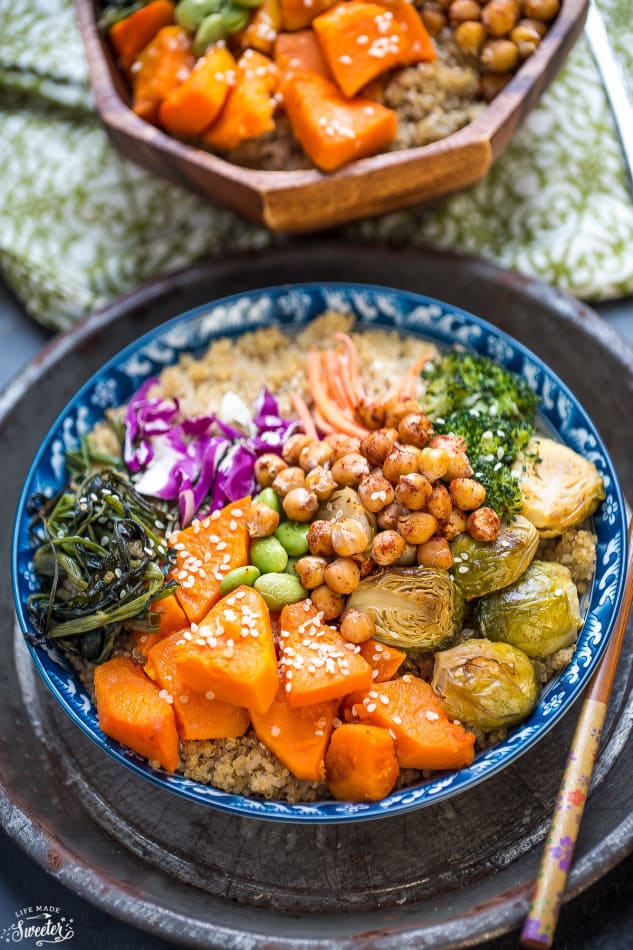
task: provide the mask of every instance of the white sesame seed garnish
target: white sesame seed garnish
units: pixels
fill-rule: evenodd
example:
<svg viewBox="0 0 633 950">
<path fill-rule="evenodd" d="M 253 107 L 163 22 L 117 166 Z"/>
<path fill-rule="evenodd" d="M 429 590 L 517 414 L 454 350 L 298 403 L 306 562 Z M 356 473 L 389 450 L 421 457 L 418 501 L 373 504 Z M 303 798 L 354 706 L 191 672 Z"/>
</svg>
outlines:
<svg viewBox="0 0 633 950">
<path fill-rule="evenodd" d="M 439 720 L 439 714 L 428 709 L 425 713 L 425 717 L 428 721 L 433 722 Z"/>
</svg>

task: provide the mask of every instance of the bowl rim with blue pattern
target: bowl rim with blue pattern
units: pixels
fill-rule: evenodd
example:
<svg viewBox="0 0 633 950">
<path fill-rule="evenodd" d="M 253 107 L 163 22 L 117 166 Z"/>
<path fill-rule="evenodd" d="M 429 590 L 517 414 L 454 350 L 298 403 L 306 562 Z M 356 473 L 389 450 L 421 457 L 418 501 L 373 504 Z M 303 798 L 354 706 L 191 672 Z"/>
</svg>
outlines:
<svg viewBox="0 0 633 950">
<path fill-rule="evenodd" d="M 566 386 L 532 351 L 482 318 L 436 299 L 406 291 L 360 283 L 329 282 L 271 287 L 237 293 L 194 308 L 153 329 L 116 355 L 85 383 L 53 423 L 27 473 L 17 510 L 12 544 L 12 582 L 17 617 L 28 648 L 43 681 L 70 718 L 102 750 L 140 776 L 191 801 L 243 816 L 291 822 L 350 822 L 399 814 L 442 801 L 466 790 L 512 764 L 554 726 L 584 690 L 606 648 L 624 585 L 627 539 L 625 507 L 613 464 L 593 422 Z M 484 354 L 523 376 L 541 397 L 540 418 L 562 441 L 594 462 L 605 482 L 606 497 L 593 517 L 593 529 L 598 538 L 596 571 L 586 599 L 586 614 L 574 655 L 568 666 L 547 683 L 531 716 L 513 729 L 503 741 L 479 753 L 470 767 L 446 773 L 394 792 L 379 802 L 363 803 L 335 801 L 292 803 L 234 794 L 150 766 L 147 760 L 100 732 L 95 708 L 80 681 L 54 645 L 38 646 L 29 639 L 34 632 L 25 607 L 27 596 L 39 587 L 32 566 L 27 503 L 33 492 L 54 492 L 65 482 L 64 453 L 110 409 L 126 401 L 144 380 L 172 363 L 184 352 L 201 353 L 213 339 L 276 324 L 291 332 L 328 309 L 356 314 L 356 327 L 394 330 L 427 338 L 442 348 L 458 346 Z"/>
</svg>

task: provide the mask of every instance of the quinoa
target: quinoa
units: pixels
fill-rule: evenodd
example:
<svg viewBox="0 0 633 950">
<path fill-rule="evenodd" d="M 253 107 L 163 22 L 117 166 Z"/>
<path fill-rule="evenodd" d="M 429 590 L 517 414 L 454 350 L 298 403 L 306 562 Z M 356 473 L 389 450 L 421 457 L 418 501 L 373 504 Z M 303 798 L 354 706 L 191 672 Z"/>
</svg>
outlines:
<svg viewBox="0 0 633 950">
<path fill-rule="evenodd" d="M 296 391 L 310 402 L 305 373 L 305 354 L 311 346 L 321 348 L 338 332 L 348 332 L 356 344 L 363 380 L 369 396 L 385 393 L 421 355 L 437 353 L 433 345 L 418 339 L 373 329 L 354 332 L 352 315 L 328 311 L 297 333 L 285 334 L 279 327 L 268 327 L 245 333 L 236 339 L 224 338 L 213 341 L 201 357 L 185 353 L 174 366 L 165 368 L 149 395 L 178 399 L 185 416 L 197 416 L 217 412 L 227 391 L 237 392 L 245 402 L 252 402 L 265 384 L 278 398 L 282 414 L 293 415 L 289 394 Z M 298 780 L 259 740 L 251 727 L 241 738 L 181 741 L 179 770 L 189 779 L 233 793 L 281 799 L 291 802 L 319 800 L 330 797 L 326 784 Z M 595 567 L 597 538 L 585 527 L 566 530 L 561 537 L 542 541 L 537 557 L 567 565 L 580 594 L 587 592 Z M 545 659 L 533 661 L 539 683 L 544 684 L 572 659 L 574 644 Z M 409 655 L 401 668 L 428 681 L 433 677 L 433 654 Z M 68 657 L 94 701 L 93 664 L 77 656 Z M 112 453 L 116 448 L 109 425 L 98 424 L 91 435 L 97 447 Z M 505 739 L 507 728 L 485 733 L 473 728 L 478 751 Z M 115 654 L 129 656 L 137 662 L 145 662 L 131 635 L 117 640 Z M 395 788 L 401 788 L 431 776 L 432 772 L 402 769 Z M 480 635 L 470 627 L 468 613 L 460 637 L 461 641 Z"/>
</svg>

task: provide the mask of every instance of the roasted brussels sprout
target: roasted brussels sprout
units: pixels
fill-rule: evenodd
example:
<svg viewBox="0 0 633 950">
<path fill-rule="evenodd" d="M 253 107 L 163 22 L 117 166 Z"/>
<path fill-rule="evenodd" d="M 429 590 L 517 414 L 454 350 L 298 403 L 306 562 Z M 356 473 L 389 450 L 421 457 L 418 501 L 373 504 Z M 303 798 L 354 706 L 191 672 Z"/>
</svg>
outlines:
<svg viewBox="0 0 633 950">
<path fill-rule="evenodd" d="M 376 629 L 375 638 L 387 644 L 413 653 L 431 652 L 448 645 L 460 630 L 463 611 L 463 598 L 451 580 L 447 571 L 428 567 L 391 568 L 363 579 L 348 600 L 348 608 L 368 613 L 373 618 Z"/>
<path fill-rule="evenodd" d="M 526 569 L 535 555 L 539 541 L 539 535 L 532 523 L 522 516 L 518 516 L 508 525 L 502 525 L 496 540 L 491 542 L 476 541 L 467 532 L 460 535 L 451 543 L 451 550 L 454 558 L 453 573 L 456 582 L 467 600 L 483 596 L 505 587 L 514 582 Z"/>
<path fill-rule="evenodd" d="M 481 600 L 476 609 L 476 618 L 478 626 L 483 635 L 493 641 L 502 641 L 513 645 L 535 659 L 546 657 L 572 644 L 582 623 L 577 591 L 567 567 L 557 563 L 534 560 L 522 576 L 515 583 Z"/>
<path fill-rule="evenodd" d="M 368 539 L 368 548 L 370 548 L 376 531 L 376 520 L 375 515 L 364 507 L 356 491 L 348 486 L 334 492 L 328 500 L 322 504 L 316 515 L 316 519 L 329 521 L 349 518 L 358 521 L 366 531 Z"/>
<path fill-rule="evenodd" d="M 521 513 L 535 525 L 542 537 L 553 537 L 561 534 L 564 530 L 581 522 L 595 511 L 599 503 L 605 496 L 603 481 L 594 464 L 563 444 L 541 436 L 535 436 L 530 441 L 523 454 L 519 456 L 513 467 L 513 473 L 518 477 L 523 497 Z"/>
<path fill-rule="evenodd" d="M 436 654 L 432 686 L 442 697 L 449 716 L 471 727 L 486 732 L 514 725 L 528 716 L 537 702 L 539 689 L 534 669 L 530 660 L 522 651 L 506 643 L 494 643 L 486 639 L 474 638 L 453 648 Z"/>
</svg>

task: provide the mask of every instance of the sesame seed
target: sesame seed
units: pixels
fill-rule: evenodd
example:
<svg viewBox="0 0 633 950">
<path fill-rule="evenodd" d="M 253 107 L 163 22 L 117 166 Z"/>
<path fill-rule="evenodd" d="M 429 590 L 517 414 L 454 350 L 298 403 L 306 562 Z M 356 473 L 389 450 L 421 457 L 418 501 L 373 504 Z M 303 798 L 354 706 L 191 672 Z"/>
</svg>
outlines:
<svg viewBox="0 0 633 950">
<path fill-rule="evenodd" d="M 439 714 L 430 710 L 426 710 L 428 711 L 425 711 L 425 717 L 428 721 L 433 722 L 439 720 Z"/>
<path fill-rule="evenodd" d="M 210 701 L 215 699 L 215 693 L 211 690 L 209 690 L 205 692 L 205 698 Z"/>
<path fill-rule="evenodd" d="M 281 733 L 281 728 L 276 725 L 272 725 L 270 728 L 270 732 L 273 737 L 278 737 Z"/>
</svg>

